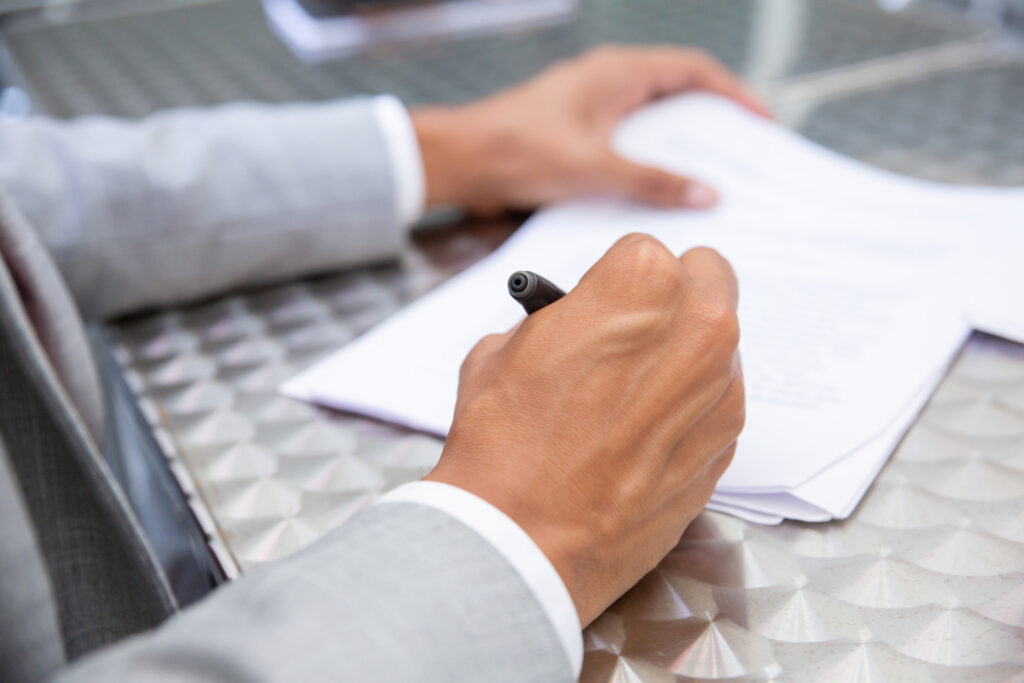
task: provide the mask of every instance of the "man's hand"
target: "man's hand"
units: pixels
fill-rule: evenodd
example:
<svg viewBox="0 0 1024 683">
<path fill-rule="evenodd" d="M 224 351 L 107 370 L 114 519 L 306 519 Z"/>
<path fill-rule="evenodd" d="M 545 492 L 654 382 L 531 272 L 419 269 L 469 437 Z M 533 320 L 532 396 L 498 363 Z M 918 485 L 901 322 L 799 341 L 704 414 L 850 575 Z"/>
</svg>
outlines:
<svg viewBox="0 0 1024 683">
<path fill-rule="evenodd" d="M 424 160 L 428 205 L 458 204 L 483 213 L 510 208 L 528 208 L 583 195 L 617 195 L 660 206 L 705 209 L 717 201 L 715 190 L 694 180 L 630 162 L 613 153 L 609 145 L 613 127 L 627 113 L 658 98 L 691 90 L 702 90 L 728 97 L 761 115 L 769 116 L 766 107 L 730 72 L 704 52 L 673 47 L 640 48 L 603 46 L 575 59 L 556 64 L 525 83 L 481 101 L 455 108 L 432 108 L 413 111 L 412 116 Z"/>
<path fill-rule="evenodd" d="M 509 333 L 487 337 L 476 346 L 463 365 L 454 421 L 440 461 L 427 479 L 448 483 L 472 492 L 505 512 L 525 530 L 552 562 L 572 595 L 582 625 L 586 625 L 660 561 L 703 507 L 732 457 L 744 420 L 744 393 L 738 354 L 737 289 L 731 266 L 713 250 L 698 247 L 677 258 L 650 236 L 630 235 L 617 242 L 566 297 L 534 314 Z"/>
</svg>

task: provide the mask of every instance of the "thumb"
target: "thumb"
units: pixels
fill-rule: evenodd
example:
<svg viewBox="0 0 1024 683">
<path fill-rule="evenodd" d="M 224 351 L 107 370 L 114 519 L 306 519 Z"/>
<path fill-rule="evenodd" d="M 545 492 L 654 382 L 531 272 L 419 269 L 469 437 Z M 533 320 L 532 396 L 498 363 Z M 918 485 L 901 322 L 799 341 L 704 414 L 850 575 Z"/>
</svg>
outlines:
<svg viewBox="0 0 1024 683">
<path fill-rule="evenodd" d="M 713 188 L 696 180 L 651 167 L 631 162 L 613 153 L 608 154 L 603 174 L 610 192 L 644 203 L 667 207 L 680 207 L 694 209 L 708 209 L 718 202 L 718 194 Z"/>
</svg>

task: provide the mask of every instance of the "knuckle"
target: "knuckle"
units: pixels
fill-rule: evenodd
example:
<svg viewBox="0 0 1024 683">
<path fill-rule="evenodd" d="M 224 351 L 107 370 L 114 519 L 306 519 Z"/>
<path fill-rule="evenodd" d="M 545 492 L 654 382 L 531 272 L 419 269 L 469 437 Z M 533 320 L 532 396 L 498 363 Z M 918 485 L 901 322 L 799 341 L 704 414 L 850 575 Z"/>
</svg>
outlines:
<svg viewBox="0 0 1024 683">
<path fill-rule="evenodd" d="M 702 477 L 697 481 L 691 490 L 693 499 L 702 507 L 709 501 L 714 493 L 716 483 L 720 475 L 716 470 L 718 463 L 718 459 L 710 464 L 704 472 Z"/>
<path fill-rule="evenodd" d="M 733 354 L 738 346 L 740 338 L 740 327 L 737 313 L 733 307 L 724 302 L 710 301 L 704 304 L 702 313 L 700 317 L 700 326 L 712 343 L 728 352 L 730 363 Z"/>
<path fill-rule="evenodd" d="M 625 235 L 619 239 L 616 243 L 617 246 L 625 248 L 632 248 L 639 244 L 648 242 L 657 241 L 654 237 L 645 233 L 633 232 Z"/>
<path fill-rule="evenodd" d="M 686 255 L 690 257 L 701 259 L 708 258 L 721 258 L 721 257 L 718 251 L 711 247 L 705 246 L 696 246 L 687 250 Z"/>
<path fill-rule="evenodd" d="M 708 262 L 719 263 L 726 262 L 725 258 L 716 249 L 706 246 L 697 246 L 689 249 L 684 253 L 683 258 L 688 261 L 695 262 Z"/>
<path fill-rule="evenodd" d="M 741 374 L 735 373 L 729 385 L 722 402 L 726 415 L 726 423 L 733 438 L 737 437 L 742 431 L 745 424 L 746 413 L 745 408 L 745 387 Z"/>
<path fill-rule="evenodd" d="M 483 337 L 477 342 L 464 359 L 461 368 L 461 372 L 465 373 L 469 372 L 497 347 L 500 343 L 501 335 L 495 334 L 491 334 Z"/>
<path fill-rule="evenodd" d="M 710 247 L 699 246 L 690 249 L 681 256 L 680 260 L 686 268 L 700 271 L 706 273 L 711 283 L 718 287 L 726 286 L 722 291 L 729 291 L 735 288 L 737 284 L 735 272 L 730 262 L 716 250 Z"/>
<path fill-rule="evenodd" d="M 477 344 L 474 348 L 478 353 L 487 354 L 499 348 L 504 344 L 506 334 L 497 333 L 493 333 L 484 336 Z"/>
<path fill-rule="evenodd" d="M 737 446 L 735 440 L 720 454 L 712 464 L 711 472 L 712 494 L 714 486 L 725 472 L 733 460 Z"/>
<path fill-rule="evenodd" d="M 479 354 L 477 347 L 473 347 L 463 360 L 460 367 L 460 376 L 464 377 L 471 373 L 474 367 L 478 364 Z"/>
<path fill-rule="evenodd" d="M 473 359 L 473 354 L 471 351 L 463 360 L 459 372 L 459 378 L 460 384 L 464 384 L 468 379 L 472 373 L 475 366 L 475 363 Z"/>
<path fill-rule="evenodd" d="M 733 460 L 736 448 L 736 442 L 732 441 L 729 445 L 709 459 L 694 485 L 693 490 L 693 496 L 704 504 L 712 497 L 717 483 Z"/>
<path fill-rule="evenodd" d="M 704 359 L 706 369 L 714 378 L 720 392 L 725 392 L 735 373 L 734 359 L 738 346 L 740 336 L 738 319 L 734 310 L 709 302 L 703 302 L 700 308 L 689 320 L 689 326 L 693 333 L 693 352 Z"/>
<path fill-rule="evenodd" d="M 635 269 L 640 277 L 649 282 L 663 284 L 670 282 L 681 282 L 682 273 L 678 261 L 667 248 L 664 244 L 652 236 L 644 233 L 631 233 L 620 239 L 616 246 L 624 253 L 625 260 Z"/>
<path fill-rule="evenodd" d="M 738 348 L 741 336 L 741 329 L 737 312 L 732 306 L 727 305 L 720 307 L 721 311 L 716 314 L 716 332 L 728 348 L 733 352 Z"/>
</svg>

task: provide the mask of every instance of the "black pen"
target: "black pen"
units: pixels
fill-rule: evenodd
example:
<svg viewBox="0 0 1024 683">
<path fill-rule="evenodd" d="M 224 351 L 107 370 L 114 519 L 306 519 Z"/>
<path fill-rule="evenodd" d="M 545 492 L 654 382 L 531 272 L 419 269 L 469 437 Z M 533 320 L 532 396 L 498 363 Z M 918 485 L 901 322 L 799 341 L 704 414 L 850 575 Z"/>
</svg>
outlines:
<svg viewBox="0 0 1024 683">
<path fill-rule="evenodd" d="M 548 305 L 557 301 L 564 296 L 565 292 L 545 278 L 531 271 L 516 271 L 508 278 L 508 290 L 510 295 L 520 303 L 528 315 L 533 313 Z"/>
</svg>

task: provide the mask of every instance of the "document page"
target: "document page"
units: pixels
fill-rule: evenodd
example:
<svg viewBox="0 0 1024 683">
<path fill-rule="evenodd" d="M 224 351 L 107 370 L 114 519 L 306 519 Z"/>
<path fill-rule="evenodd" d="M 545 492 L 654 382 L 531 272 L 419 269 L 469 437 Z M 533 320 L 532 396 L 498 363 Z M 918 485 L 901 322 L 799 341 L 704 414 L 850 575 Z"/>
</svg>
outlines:
<svg viewBox="0 0 1024 683">
<path fill-rule="evenodd" d="M 655 235 L 677 253 L 698 245 L 713 245 L 730 260 L 739 277 L 741 342 L 748 396 L 748 423 L 734 463 L 720 483 L 720 489 L 777 491 L 794 487 L 871 439 L 912 400 L 924 379 L 953 357 L 968 329 L 965 317 L 931 286 L 922 286 L 946 251 L 926 245 L 907 245 L 907 254 L 881 255 L 872 239 L 835 239 L 834 233 L 815 239 L 824 230 L 818 218 L 794 212 L 772 230 L 764 229 L 765 218 L 723 208 L 715 215 L 662 212 L 608 201 L 564 206 L 537 216 L 496 253 L 420 300 L 286 386 L 289 394 L 445 435 L 453 415 L 459 365 L 470 349 L 483 335 L 508 330 L 524 315 L 505 290 L 508 274 L 519 269 L 536 270 L 565 288 L 571 288 L 615 240 L 635 229 Z M 745 225 L 756 218 L 757 230 Z"/>
<path fill-rule="evenodd" d="M 751 517 L 817 519 L 848 515 L 947 368 L 972 327 L 972 308 L 1008 328 L 1024 314 L 1012 308 L 1009 294 L 979 304 L 978 293 L 997 291 L 1009 268 L 987 268 L 993 253 L 977 248 L 979 220 L 987 235 L 1017 234 L 1024 211 L 1024 192 L 950 187 L 903 178 L 844 159 L 712 96 L 684 96 L 649 107 L 628 118 L 615 134 L 615 144 L 623 155 L 709 181 L 719 189 L 723 201 L 712 212 L 661 210 L 613 200 L 577 201 L 538 212 L 501 249 L 282 387 L 289 395 L 444 435 L 453 416 L 459 366 L 471 347 L 484 335 L 510 329 L 524 314 L 506 292 L 506 279 L 513 270 L 534 270 L 569 290 L 619 237 L 631 232 L 651 233 L 677 254 L 700 244 L 717 248 L 734 266 L 740 285 L 741 348 L 747 385 L 748 419 L 733 463 L 720 482 L 714 499 L 719 508 L 747 509 Z"/>
</svg>

